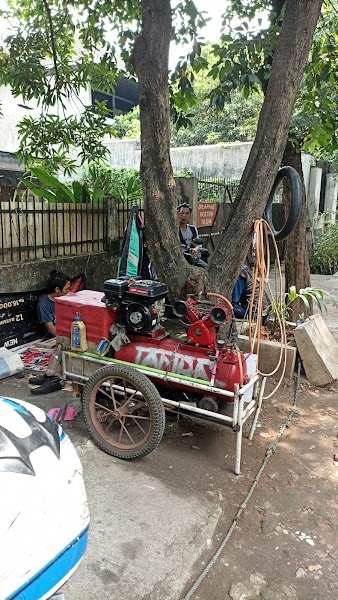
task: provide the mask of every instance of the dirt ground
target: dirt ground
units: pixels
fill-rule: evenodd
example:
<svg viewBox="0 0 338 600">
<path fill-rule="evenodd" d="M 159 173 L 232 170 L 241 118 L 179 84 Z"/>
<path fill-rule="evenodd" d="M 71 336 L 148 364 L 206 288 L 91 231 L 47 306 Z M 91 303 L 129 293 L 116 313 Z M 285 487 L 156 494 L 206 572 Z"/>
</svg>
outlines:
<svg viewBox="0 0 338 600">
<path fill-rule="evenodd" d="M 265 600 L 338 600 L 338 388 L 336 384 L 321 388 L 309 387 L 303 373 L 294 415 L 285 426 L 294 403 L 295 381 L 285 383 L 271 399 L 264 402 L 253 442 L 244 437 L 241 476 L 233 475 L 236 437 L 230 429 L 168 417 L 164 437 L 157 450 L 139 461 L 125 462 L 105 455 L 93 445 L 81 417 L 67 431 L 77 449 L 83 465 L 92 523 L 89 547 L 84 562 L 64 587 L 65 600 L 226 600 L 260 599 Z M 31 397 L 26 379 L 11 378 L 0 382 L 0 394 L 32 401 L 45 409 L 62 404 L 69 397 L 70 389 L 43 397 Z M 338 276 L 319 281 L 318 276 L 312 284 L 323 287 L 338 297 Z M 335 336 L 338 331 L 338 309 L 332 306 L 324 318 Z M 270 380 L 268 392 L 275 383 Z"/>
<path fill-rule="evenodd" d="M 299 397 L 298 414 L 294 416 L 268 462 L 246 507 L 221 555 L 192 598 L 196 600 L 208 599 L 219 600 L 229 597 L 235 600 L 254 598 L 277 600 L 287 598 L 300 599 L 325 600 L 338 598 L 338 568 L 337 527 L 338 496 L 337 491 L 338 462 L 333 461 L 338 445 L 337 387 L 326 390 L 310 389 L 304 381 Z M 255 451 L 264 452 L 265 444 L 275 440 L 279 424 L 285 421 L 292 403 L 292 390 L 285 388 L 273 402 L 264 408 L 257 437 L 254 441 Z M 243 479 L 251 479 L 252 456 L 247 446 L 245 453 L 245 468 L 242 475 Z M 216 533 L 215 540 L 222 541 L 229 525 L 229 518 L 225 526 Z M 236 512 L 237 505 L 228 507 L 230 513 Z"/>
<path fill-rule="evenodd" d="M 297 410 L 262 471 L 269 444 L 274 443 L 290 412 L 294 398 L 294 384 L 285 385 L 275 397 L 265 403 L 253 441 L 244 438 L 241 476 L 234 476 L 235 436 L 231 431 L 210 425 L 202 426 L 185 419 L 168 418 L 164 438 L 155 452 L 141 460 L 127 463 L 113 459 L 93 446 L 81 418 L 67 431 L 76 447 L 83 463 L 92 521 L 92 546 L 84 562 L 64 588 L 66 600 L 115 598 L 123 600 L 177 600 L 181 598 L 198 600 L 253 599 L 276 600 L 288 598 L 303 600 L 336 600 L 338 596 L 338 556 L 337 537 L 338 493 L 337 488 L 338 462 L 333 459 L 338 450 L 338 394 L 336 384 L 327 389 L 312 388 L 302 379 Z M 102 551 L 95 541 L 97 530 L 101 531 L 103 522 L 108 527 L 107 508 L 98 490 L 114 465 L 118 477 L 150 477 L 155 484 L 162 483 L 174 498 L 188 500 L 193 508 L 196 497 L 204 503 L 210 516 L 217 515 L 217 525 L 211 537 L 198 541 L 198 557 L 176 587 L 173 573 L 159 581 L 149 590 L 135 592 L 134 585 L 140 581 L 136 575 L 129 582 L 132 587 L 125 587 L 109 562 L 109 550 L 114 557 L 114 545 L 112 539 Z M 0 394 L 30 400 L 27 381 L 12 378 L 0 384 Z M 129 566 L 138 561 L 136 556 L 127 543 L 128 538 L 124 532 L 124 554 Z M 56 405 L 49 396 L 33 400 L 44 408 Z M 160 544 L 159 559 L 168 552 L 167 542 L 164 538 Z M 232 533 L 217 559 L 213 558 L 233 526 Z M 128 511 L 128 502 L 136 504 L 131 491 L 124 509 Z M 195 591 L 190 590 L 202 573 L 202 581 Z M 213 564 L 205 577 L 203 572 L 210 560 Z M 186 552 L 183 539 L 177 554 Z M 204 524 L 196 522 L 196 537 Z M 117 576 L 111 580 L 107 579 L 107 571 Z M 237 515 L 244 502 L 244 509 L 239 519 Z M 114 529 L 119 521 L 115 510 Z M 165 518 L 173 521 L 169 510 Z M 63 391 L 64 398 L 71 392 Z"/>
</svg>

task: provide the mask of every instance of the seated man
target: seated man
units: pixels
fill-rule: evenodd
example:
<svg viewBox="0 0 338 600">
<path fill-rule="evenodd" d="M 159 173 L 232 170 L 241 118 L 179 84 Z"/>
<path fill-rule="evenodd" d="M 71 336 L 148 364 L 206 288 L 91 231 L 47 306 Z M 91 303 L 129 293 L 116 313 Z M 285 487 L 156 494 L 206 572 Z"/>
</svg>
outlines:
<svg viewBox="0 0 338 600">
<path fill-rule="evenodd" d="M 47 294 L 39 299 L 37 310 L 39 322 L 45 326 L 47 335 L 47 339 L 49 339 L 56 336 L 55 319 L 55 308 L 54 301 L 55 297 L 65 296 L 69 292 L 70 286 L 70 278 L 63 273 L 54 270 L 50 273 L 50 277 L 47 283 Z"/>
<path fill-rule="evenodd" d="M 192 210 L 188 203 L 184 202 L 178 206 L 177 210 L 178 214 L 179 228 L 179 234 L 181 245 L 185 246 L 186 250 L 189 254 L 189 262 L 194 265 L 199 267 L 206 268 L 208 264 L 200 258 L 201 254 L 198 245 L 193 242 L 194 238 L 198 238 L 198 231 L 196 227 L 189 224 L 189 222 Z"/>
<path fill-rule="evenodd" d="M 244 266 L 241 271 L 239 276 L 235 284 L 232 294 L 232 301 L 235 317 L 239 319 L 242 319 L 248 316 L 250 301 L 253 287 L 252 280 L 252 271 L 248 266 Z M 263 297 L 263 302 L 262 306 L 264 312 L 271 303 L 271 302 L 265 291 Z M 259 291 L 259 282 L 257 282 L 255 293 L 254 312 L 257 307 Z M 263 322 L 265 322 L 267 315 L 263 315 Z"/>
</svg>

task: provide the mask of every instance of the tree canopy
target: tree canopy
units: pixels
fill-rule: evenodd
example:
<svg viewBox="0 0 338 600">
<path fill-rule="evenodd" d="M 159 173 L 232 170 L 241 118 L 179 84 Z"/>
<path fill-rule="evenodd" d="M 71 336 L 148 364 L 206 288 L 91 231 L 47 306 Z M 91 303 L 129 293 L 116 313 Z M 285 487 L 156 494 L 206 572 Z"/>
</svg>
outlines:
<svg viewBox="0 0 338 600">
<path fill-rule="evenodd" d="M 213 45 L 212 50 L 215 60 L 209 74 L 216 82 L 210 93 L 211 102 L 217 106 L 223 106 L 234 90 L 240 90 L 247 98 L 258 89 L 266 90 L 272 67 L 272 61 L 287 3 L 280 0 L 255 0 L 251 2 L 241 2 L 231 0 L 223 18 L 227 28 L 227 33 L 222 35 L 219 43 Z M 290 125 L 290 138 L 297 147 L 319 155 L 325 152 L 333 153 L 337 148 L 338 139 L 337 135 L 336 116 L 338 89 L 337 73 L 338 65 L 338 4 L 336 0 L 324 3 L 316 28 Z M 264 9 L 268 16 L 263 22 L 257 20 L 257 14 Z M 233 28 L 234 17 L 241 19 L 241 23 Z"/>
<path fill-rule="evenodd" d="M 313 35 L 323 0 L 248 1 L 231 0 L 229 10 L 235 8 L 250 16 L 259 7 L 272 10 L 279 3 L 278 17 L 267 33 L 269 54 L 256 42 L 255 50 L 259 65 L 256 71 L 248 74 L 244 58 L 249 50 L 244 40 L 237 56 L 237 38 L 229 34 L 223 34 L 215 76 L 220 82 L 211 98 L 216 107 L 222 107 L 224 98 L 239 84 L 247 95 L 248 84 L 257 85 L 260 72 L 266 83 L 265 96 L 252 149 L 240 184 L 234 213 L 205 274 L 185 263 L 178 242 L 175 185 L 170 160 L 170 112 L 178 124 L 184 124 L 187 118 L 185 110 L 196 101 L 192 84 L 193 75 L 188 76 L 187 64 L 193 64 L 196 71 L 206 67 L 196 33 L 203 21 L 192 0 L 146 0 L 74 2 L 38 0 L 11 1 L 8 18 L 13 18 L 14 31 L 5 43 L 0 54 L 0 82 L 11 86 L 15 96 L 22 95 L 24 103 L 34 98 L 40 102 L 41 119 L 30 118 L 22 131 L 21 157 L 41 160 L 42 149 L 58 165 L 73 167 L 67 160 L 67 150 L 71 144 L 82 145 L 82 158 L 104 153 L 100 138 L 105 130 L 105 107 L 98 103 L 95 112 L 86 107 L 79 117 L 65 115 L 65 101 L 90 79 L 93 85 L 101 89 L 111 88 L 115 76 L 120 73 L 110 31 L 115 30 L 122 57 L 126 60 L 130 74 L 137 76 L 140 90 L 141 150 L 141 171 L 147 227 L 147 242 L 161 277 L 167 282 L 172 297 L 184 294 L 188 285 L 196 289 L 203 282 L 203 287 L 230 293 L 247 251 L 252 233 L 252 222 L 261 216 L 282 158 L 287 138 L 291 116 L 305 69 Z M 187 60 L 182 60 L 168 87 L 168 54 L 171 39 L 194 40 L 193 47 Z M 230 87 L 221 78 L 228 73 L 234 78 Z M 55 107 L 55 115 L 47 111 L 50 106 Z"/>
<path fill-rule="evenodd" d="M 75 169 L 76 162 L 68 155 L 76 147 L 82 162 L 94 158 L 102 158 L 108 151 L 102 142 L 104 135 L 114 135 L 114 128 L 107 121 L 108 112 L 105 102 L 96 102 L 94 112 L 91 104 L 83 105 L 79 99 L 81 90 L 90 82 L 92 88 L 109 92 L 114 89 L 116 78 L 127 76 L 133 79 L 135 71 L 130 59 L 134 42 L 141 29 L 141 0 L 129 0 L 125 2 L 100 0 L 75 0 L 70 3 L 65 0 L 9 0 L 5 9 L 0 10 L 0 16 L 7 29 L 0 46 L 0 84 L 9 86 L 13 95 L 30 112 L 32 99 L 38 103 L 40 111 L 38 116 L 26 115 L 19 124 L 20 143 L 19 158 L 28 165 L 38 161 L 55 171 L 60 167 L 69 172 Z M 176 0 L 172 4 L 173 21 L 170 34 L 173 40 L 186 42 L 194 38 L 197 30 L 204 22 L 203 16 L 199 14 L 192 0 Z M 66 108 L 70 101 L 75 111 L 70 115 Z"/>
</svg>

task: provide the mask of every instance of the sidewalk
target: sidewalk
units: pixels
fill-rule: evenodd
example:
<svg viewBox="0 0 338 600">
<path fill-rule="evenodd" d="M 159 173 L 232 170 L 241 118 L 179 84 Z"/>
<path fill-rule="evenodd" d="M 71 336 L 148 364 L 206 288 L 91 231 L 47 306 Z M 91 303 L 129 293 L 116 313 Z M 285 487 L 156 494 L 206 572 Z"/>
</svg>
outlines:
<svg viewBox="0 0 338 600">
<path fill-rule="evenodd" d="M 282 386 L 272 399 L 265 402 L 253 441 L 243 438 L 242 475 L 234 476 L 235 436 L 231 430 L 210 425 L 201 427 L 189 421 L 167 420 L 165 435 L 157 450 L 140 461 L 124 462 L 103 453 L 92 444 L 81 416 L 67 432 L 77 449 L 83 465 L 91 516 L 91 529 L 88 551 L 82 564 L 63 589 L 66 600 L 190 600 L 244 600 L 249 598 L 267 600 L 338 600 L 338 552 L 337 541 L 338 491 L 338 461 L 333 461 L 338 449 L 338 393 L 336 384 L 326 389 L 311 388 L 302 380 L 298 403 L 299 414 L 293 417 L 263 470 L 267 447 L 276 439 L 290 412 L 294 397 L 294 384 Z M 46 409 L 61 405 L 69 395 L 69 390 L 38 397 L 31 396 L 26 381 L 13 378 L 0 382 L 0 393 L 34 402 Z M 231 529 L 232 534 L 207 575 L 193 593 L 189 592 Z M 338 277 L 320 279 L 317 275 L 311 283 L 338 295 Z M 323 316 L 332 331 L 338 329 L 338 308 Z M 237 524 L 233 525 L 241 505 L 242 512 Z M 251 494 L 258 472 L 261 476 Z"/>
<path fill-rule="evenodd" d="M 333 306 L 333 301 L 325 296 L 327 307 L 327 312 L 324 312 L 322 315 L 329 329 L 334 337 L 338 340 L 338 274 L 333 276 L 317 275 L 311 275 L 311 285 L 322 289 L 332 294 L 337 302 L 337 306 Z"/>
</svg>

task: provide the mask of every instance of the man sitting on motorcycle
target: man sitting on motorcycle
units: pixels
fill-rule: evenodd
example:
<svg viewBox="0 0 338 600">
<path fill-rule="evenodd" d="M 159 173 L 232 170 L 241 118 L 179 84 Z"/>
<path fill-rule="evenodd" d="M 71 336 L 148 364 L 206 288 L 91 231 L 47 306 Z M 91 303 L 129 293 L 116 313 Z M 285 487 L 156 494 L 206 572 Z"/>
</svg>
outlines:
<svg viewBox="0 0 338 600">
<path fill-rule="evenodd" d="M 179 228 L 179 235 L 182 248 L 185 255 L 189 263 L 199 267 L 206 268 L 208 263 L 201 259 L 201 252 L 198 244 L 194 243 L 195 238 L 198 238 L 198 231 L 196 227 L 189 224 L 189 222 L 192 210 L 188 203 L 184 202 L 178 206 L 177 210 L 178 214 Z"/>
</svg>

